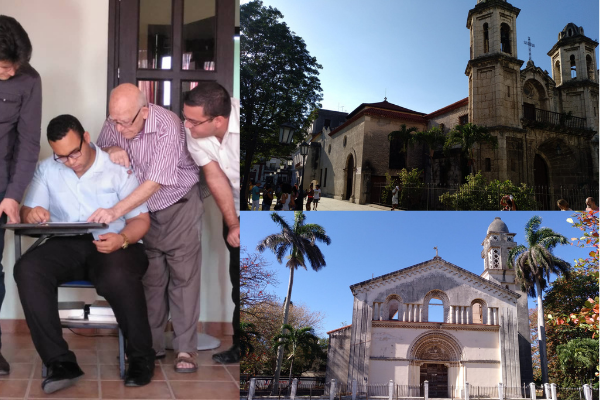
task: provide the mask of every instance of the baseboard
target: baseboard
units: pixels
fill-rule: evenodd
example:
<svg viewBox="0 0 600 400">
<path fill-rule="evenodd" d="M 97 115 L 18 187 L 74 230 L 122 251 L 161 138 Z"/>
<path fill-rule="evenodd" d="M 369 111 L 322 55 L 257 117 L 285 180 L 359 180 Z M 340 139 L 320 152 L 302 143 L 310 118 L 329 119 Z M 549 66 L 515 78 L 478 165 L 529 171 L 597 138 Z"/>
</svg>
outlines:
<svg viewBox="0 0 600 400">
<path fill-rule="evenodd" d="M 205 322 L 198 322 L 198 332 L 203 332 L 215 337 L 232 336 L 233 334 L 233 328 L 231 323 L 227 322 L 221 322 L 207 321 Z M 29 334 L 30 332 L 26 322 L 24 319 L 4 319 L 0 321 L 0 326 L 1 332 L 6 333 Z M 116 330 L 110 329 L 73 329 L 74 332 L 88 335 L 93 334 L 116 334 Z M 69 329 L 63 329 L 64 332 L 69 332 Z"/>
</svg>

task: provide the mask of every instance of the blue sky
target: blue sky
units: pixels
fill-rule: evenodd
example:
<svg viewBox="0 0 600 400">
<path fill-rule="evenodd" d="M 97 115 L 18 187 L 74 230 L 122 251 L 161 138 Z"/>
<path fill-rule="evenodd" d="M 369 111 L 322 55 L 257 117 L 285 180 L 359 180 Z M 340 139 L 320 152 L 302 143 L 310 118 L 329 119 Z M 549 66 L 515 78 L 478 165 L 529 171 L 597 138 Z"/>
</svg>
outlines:
<svg viewBox="0 0 600 400">
<path fill-rule="evenodd" d="M 387 94 L 388 101 L 416 111 L 430 113 L 468 96 L 468 81 L 464 73 L 469 57 L 469 31 L 466 27 L 468 11 L 475 6 L 477 0 L 411 0 L 380 0 L 369 2 L 358 0 L 304 0 L 300 1 L 280 0 L 264 0 L 262 4 L 280 9 L 289 28 L 305 40 L 309 51 L 323 67 L 320 77 L 324 97 L 322 108 L 350 112 L 362 103 L 381 102 Z M 595 0 L 511 0 L 510 4 L 522 10 L 517 19 L 517 50 L 519 59 L 528 61 L 528 46 L 523 43 L 530 37 L 535 46 L 532 50 L 532 58 L 536 65 L 551 72 L 550 59 L 546 54 L 556 42 L 560 31 L 570 22 L 583 26 L 586 36 L 597 41 L 599 35 L 599 2 Z"/>
<path fill-rule="evenodd" d="M 353 299 L 349 286 L 356 283 L 432 259 L 435 255 L 434 245 L 438 247 L 440 256 L 445 260 L 479 275 L 483 272 L 483 260 L 480 255 L 489 224 L 498 216 L 507 224 L 510 232 L 516 233 L 515 242 L 524 244 L 524 226 L 533 215 L 539 215 L 542 219 L 542 224 L 570 238 L 581 236 L 581 231 L 572 227 L 566 220 L 571 214 L 567 212 L 398 212 L 394 213 L 358 212 L 307 212 L 307 223 L 317 223 L 324 227 L 332 240 L 331 246 L 320 245 L 328 265 L 319 272 L 299 270 L 295 274 L 291 302 L 303 303 L 313 310 L 321 312 L 326 316 L 320 334 L 341 327 L 343 322 L 351 323 Z M 254 252 L 258 242 L 270 234 L 278 232 L 278 228 L 266 212 L 241 212 L 241 244 L 250 252 Z M 277 271 L 278 286 L 268 289 L 282 299 L 286 296 L 289 270 L 278 263 L 270 250 L 262 254 L 273 270 Z M 589 250 L 571 246 L 560 246 L 555 251 L 555 255 L 570 262 L 577 258 L 585 258 Z M 284 213 L 289 223 L 293 223 L 293 213 Z M 535 303 L 530 298 L 529 307 L 535 307 Z"/>
</svg>

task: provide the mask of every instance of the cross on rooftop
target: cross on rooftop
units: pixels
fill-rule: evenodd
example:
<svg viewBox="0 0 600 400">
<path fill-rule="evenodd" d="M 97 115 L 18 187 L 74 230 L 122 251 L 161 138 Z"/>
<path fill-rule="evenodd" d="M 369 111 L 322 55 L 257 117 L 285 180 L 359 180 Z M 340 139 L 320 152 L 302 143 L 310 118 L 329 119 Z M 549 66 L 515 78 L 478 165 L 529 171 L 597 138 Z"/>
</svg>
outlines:
<svg viewBox="0 0 600 400">
<path fill-rule="evenodd" d="M 530 62 L 532 60 L 531 49 L 532 47 L 536 47 L 535 46 L 530 40 L 530 37 L 528 37 L 528 41 L 525 41 L 524 44 L 528 45 L 529 49 L 529 58 Z"/>
</svg>

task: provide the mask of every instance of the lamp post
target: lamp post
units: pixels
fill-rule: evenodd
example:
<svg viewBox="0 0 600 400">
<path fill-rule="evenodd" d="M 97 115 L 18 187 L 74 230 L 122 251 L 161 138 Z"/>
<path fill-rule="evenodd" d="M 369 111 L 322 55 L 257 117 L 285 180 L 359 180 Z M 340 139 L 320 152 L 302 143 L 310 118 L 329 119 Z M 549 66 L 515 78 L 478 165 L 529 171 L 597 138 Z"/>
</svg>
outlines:
<svg viewBox="0 0 600 400">
<path fill-rule="evenodd" d="M 303 142 L 300 146 L 300 153 L 303 158 L 303 163 L 302 174 L 300 182 L 299 191 L 295 209 L 295 210 L 303 211 L 303 197 L 304 193 L 303 189 L 304 173 L 306 156 L 308 155 L 310 147 L 310 143 Z"/>
</svg>

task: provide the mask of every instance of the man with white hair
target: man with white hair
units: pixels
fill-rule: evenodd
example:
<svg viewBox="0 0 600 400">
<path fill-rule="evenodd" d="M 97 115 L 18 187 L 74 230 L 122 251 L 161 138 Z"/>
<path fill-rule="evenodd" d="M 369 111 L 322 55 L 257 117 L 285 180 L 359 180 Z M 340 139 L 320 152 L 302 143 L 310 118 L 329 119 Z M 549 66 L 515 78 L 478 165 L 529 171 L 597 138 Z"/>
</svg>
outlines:
<svg viewBox="0 0 600 400">
<path fill-rule="evenodd" d="M 139 187 L 126 198 L 110 208 L 96 210 L 87 221 L 109 223 L 146 201 L 150 212 L 151 226 L 143 241 L 149 261 L 149 267 L 143 279 L 153 343 L 158 359 L 165 356 L 165 338 L 164 333 L 170 311 L 174 332 L 173 347 L 177 354 L 174 364 L 175 372 L 195 372 L 198 367 L 196 360 L 197 338 L 197 324 L 199 317 L 201 246 L 201 217 L 203 213 L 203 205 L 199 189 L 199 168 L 194 162 L 186 148 L 184 127 L 176 114 L 160 106 L 147 102 L 143 93 L 134 84 L 122 84 L 113 89 L 110 96 L 108 117 L 97 140 L 98 145 L 109 154 L 111 161 L 132 169 L 140 183 Z"/>
</svg>

